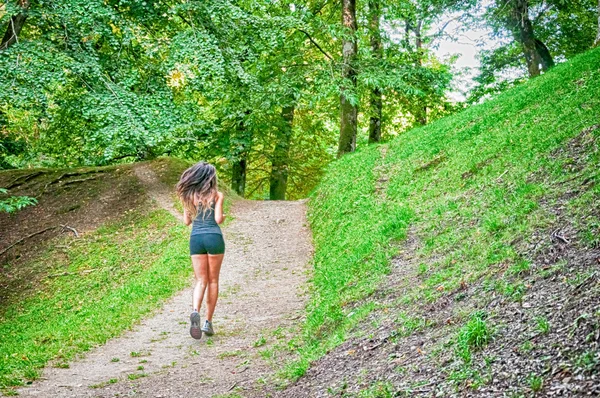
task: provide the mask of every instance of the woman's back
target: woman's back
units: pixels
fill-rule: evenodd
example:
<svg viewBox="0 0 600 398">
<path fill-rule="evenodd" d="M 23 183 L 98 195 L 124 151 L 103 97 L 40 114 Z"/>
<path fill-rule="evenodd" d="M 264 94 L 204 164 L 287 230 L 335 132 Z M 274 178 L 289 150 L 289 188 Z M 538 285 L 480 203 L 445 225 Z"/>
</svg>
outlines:
<svg viewBox="0 0 600 398">
<path fill-rule="evenodd" d="M 222 234 L 221 230 L 215 219 L 214 206 L 214 202 L 205 212 L 199 209 L 198 213 L 192 224 L 192 228 L 191 235 L 195 235 L 209 233 L 213 233 Z"/>
</svg>

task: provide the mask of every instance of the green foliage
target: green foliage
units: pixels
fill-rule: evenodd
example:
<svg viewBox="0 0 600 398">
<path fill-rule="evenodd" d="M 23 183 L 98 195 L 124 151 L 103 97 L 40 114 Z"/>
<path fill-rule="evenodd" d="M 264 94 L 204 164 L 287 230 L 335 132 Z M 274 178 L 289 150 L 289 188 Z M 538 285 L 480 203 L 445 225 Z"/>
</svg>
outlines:
<svg viewBox="0 0 600 398">
<path fill-rule="evenodd" d="M 21 209 L 27 206 L 34 205 L 37 203 L 37 199 L 32 197 L 24 196 L 11 196 L 5 199 L 0 199 L 0 212 L 12 213 Z M 0 188 L 0 195 L 7 194 L 7 190 L 3 188 Z"/>
<path fill-rule="evenodd" d="M 528 287 L 516 278 L 528 271 L 529 263 L 514 246 L 516 240 L 527 241 L 534 230 L 548 227 L 554 218 L 553 213 L 538 205 L 542 200 L 552 203 L 559 198 L 571 198 L 564 208 L 581 215 L 580 230 L 586 231 L 596 221 L 588 217 L 590 206 L 600 202 L 600 192 L 595 187 L 586 191 L 578 188 L 584 180 L 598 184 L 597 155 L 586 158 L 585 167 L 576 174 L 565 175 L 566 165 L 574 161 L 568 156 L 557 156 L 555 151 L 596 123 L 600 105 L 600 50 L 593 50 L 557 67 L 540 77 L 500 95 L 495 99 L 404 134 L 388 144 L 364 148 L 331 164 L 321 183 L 311 197 L 309 218 L 314 236 L 314 292 L 309 307 L 297 364 L 289 368 L 291 376 L 301 375 L 309 362 L 343 340 L 346 331 L 375 305 L 367 298 L 389 271 L 390 258 L 399 250 L 393 243 L 405 237 L 409 225 L 422 246 L 414 255 L 416 264 L 427 263 L 427 268 L 421 268 L 421 283 L 410 287 L 402 301 L 408 304 L 434 302 L 444 295 L 481 280 L 500 281 L 499 289 L 511 289 L 516 296 L 523 297 Z M 483 342 L 490 337 L 482 317 L 470 321 L 473 328 L 483 332 L 474 335 L 475 341 Z M 591 128 L 584 136 L 586 140 L 597 140 L 600 130 Z M 573 189 L 581 194 L 574 196 L 566 195 Z M 507 268 L 512 270 L 504 277 Z"/>
<path fill-rule="evenodd" d="M 266 338 L 264 336 L 260 336 L 253 344 L 254 347 L 259 347 L 264 346 L 267 342 Z"/>
<path fill-rule="evenodd" d="M 575 362 L 576 366 L 580 369 L 585 372 L 592 372 L 600 363 L 600 353 L 596 350 L 590 350 L 582 353 L 576 357 Z"/>
<path fill-rule="evenodd" d="M 338 19 L 338 4 L 316 4 L 306 1 L 292 3 L 257 0 L 207 2 L 197 1 L 180 2 L 171 0 L 159 2 L 67 0 L 59 3 L 32 2 L 18 42 L 0 53 L 0 67 L 7 72 L 0 82 L 0 167 L 99 165 L 153 159 L 164 154 L 189 159 L 204 159 L 217 164 L 225 182 L 230 182 L 233 165 L 243 159 L 248 162 L 247 196 L 261 199 L 268 196 L 274 149 L 282 136 L 282 108 L 291 106 L 295 109 L 287 170 L 289 174 L 288 198 L 306 197 L 319 180 L 325 166 L 334 158 L 338 132 L 341 59 L 338 46 L 343 33 Z M 444 99 L 452 77 L 449 66 L 438 62 L 429 50 L 404 47 L 383 35 L 385 57 L 376 63 L 368 50 L 368 29 L 361 29 L 357 38 L 363 51 L 360 56 L 359 90 L 349 94 L 356 103 L 365 103 L 367 90 L 378 86 L 385 95 L 384 131 L 393 136 L 416 123 L 416 116 L 427 106 L 430 121 L 456 109 Z M 447 8 L 462 2 L 437 1 L 414 10 L 411 2 L 391 3 L 382 23 L 393 23 L 406 17 L 422 21 L 423 43 L 427 43 L 432 21 Z M 0 18 L 0 29 L 6 26 L 11 15 L 20 11 L 13 0 Z M 369 124 L 367 112 L 358 120 L 363 127 Z M 368 12 L 364 5 L 358 13 Z"/>
</svg>

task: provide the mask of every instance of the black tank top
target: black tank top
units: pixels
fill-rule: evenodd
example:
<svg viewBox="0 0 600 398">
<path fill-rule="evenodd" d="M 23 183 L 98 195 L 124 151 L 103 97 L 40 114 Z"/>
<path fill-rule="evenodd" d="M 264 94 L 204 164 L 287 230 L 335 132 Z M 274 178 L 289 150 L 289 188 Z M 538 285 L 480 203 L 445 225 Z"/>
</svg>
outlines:
<svg viewBox="0 0 600 398">
<path fill-rule="evenodd" d="M 209 209 L 204 212 L 200 208 L 196 217 L 193 221 L 191 235 L 206 234 L 211 233 L 218 234 L 222 234 L 221 230 L 219 226 L 215 221 L 214 208 L 214 202 Z"/>
</svg>

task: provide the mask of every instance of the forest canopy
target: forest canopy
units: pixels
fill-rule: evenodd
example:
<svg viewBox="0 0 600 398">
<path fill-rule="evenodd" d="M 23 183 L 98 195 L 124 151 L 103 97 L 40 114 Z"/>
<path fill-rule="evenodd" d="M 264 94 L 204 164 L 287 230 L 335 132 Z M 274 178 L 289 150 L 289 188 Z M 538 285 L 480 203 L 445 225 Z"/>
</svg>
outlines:
<svg viewBox="0 0 600 398">
<path fill-rule="evenodd" d="M 47 167 L 101 165 L 147 160 L 166 155 L 215 163 L 226 182 L 241 195 L 254 198 L 282 199 L 304 197 L 314 186 L 328 163 L 361 145 L 384 140 L 485 99 L 535 76 L 599 43 L 600 0 L 500 0 L 298 1 L 254 0 L 177 1 L 101 0 L 11 0 L 0 3 L 0 168 Z M 480 70 L 465 103 L 449 99 L 458 71 L 452 66 L 455 58 L 439 59 L 434 50 L 441 37 L 456 39 L 448 27 L 451 21 L 464 31 L 478 27 L 487 29 L 495 47 L 480 50 Z"/>
</svg>

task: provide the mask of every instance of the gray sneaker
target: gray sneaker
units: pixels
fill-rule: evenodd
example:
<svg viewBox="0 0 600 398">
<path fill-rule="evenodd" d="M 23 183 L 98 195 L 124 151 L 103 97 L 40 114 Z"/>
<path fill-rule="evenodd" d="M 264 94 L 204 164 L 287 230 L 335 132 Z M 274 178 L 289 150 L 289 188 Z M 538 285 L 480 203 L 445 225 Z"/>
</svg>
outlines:
<svg viewBox="0 0 600 398">
<path fill-rule="evenodd" d="M 207 336 L 211 336 L 215 334 L 214 333 L 213 327 L 211 322 L 207 320 L 206 319 L 203 326 L 201 329 Z"/>
<path fill-rule="evenodd" d="M 202 331 L 200 327 L 201 318 L 198 312 L 194 311 L 193 311 L 190 316 L 191 325 L 190 330 L 190 334 L 193 338 L 198 340 L 201 339 L 202 335 Z"/>
</svg>

